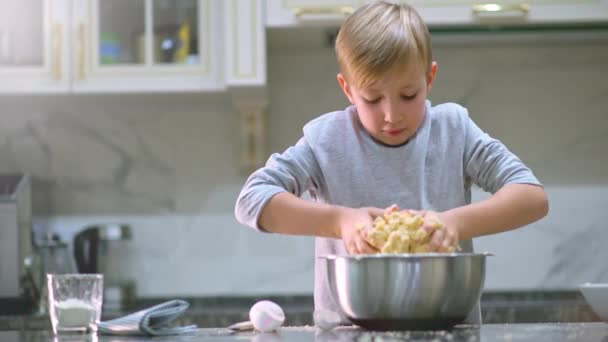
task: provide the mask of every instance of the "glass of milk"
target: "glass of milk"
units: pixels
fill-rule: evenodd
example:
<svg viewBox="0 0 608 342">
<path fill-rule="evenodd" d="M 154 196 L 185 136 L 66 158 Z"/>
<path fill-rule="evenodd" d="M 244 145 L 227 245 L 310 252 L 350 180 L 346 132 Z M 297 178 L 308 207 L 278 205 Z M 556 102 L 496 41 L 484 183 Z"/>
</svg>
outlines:
<svg viewBox="0 0 608 342">
<path fill-rule="evenodd" d="M 96 333 L 100 321 L 103 297 L 103 274 L 47 274 L 47 283 L 50 320 L 54 334 L 69 333 Z"/>
</svg>

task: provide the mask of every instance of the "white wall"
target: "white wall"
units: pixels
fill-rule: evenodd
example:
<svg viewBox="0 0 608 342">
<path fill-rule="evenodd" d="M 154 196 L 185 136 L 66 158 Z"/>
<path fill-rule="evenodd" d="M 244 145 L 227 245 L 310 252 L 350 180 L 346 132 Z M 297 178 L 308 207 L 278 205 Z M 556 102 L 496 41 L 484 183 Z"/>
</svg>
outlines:
<svg viewBox="0 0 608 342">
<path fill-rule="evenodd" d="M 292 293 L 312 293 L 313 249 L 312 239 L 260 234 L 239 225 L 232 216 L 234 201 L 246 177 L 238 171 L 239 150 L 237 117 L 226 95 L 171 95 L 0 97 L 0 172 L 28 171 L 37 178 L 35 198 L 39 229 L 57 229 L 65 238 L 90 222 L 128 222 L 135 228 L 131 249 L 112 255 L 121 265 L 118 272 L 138 279 L 138 293 L 147 296 Z M 606 208 L 608 204 L 608 88 L 608 45 L 510 44 L 491 46 L 437 46 L 434 53 L 439 63 L 438 77 L 431 98 L 434 102 L 453 101 L 467 106 L 478 125 L 505 143 L 528 164 L 547 187 L 552 207 L 548 218 L 523 229 L 476 240 L 477 249 L 496 253 L 488 265 L 487 289 L 572 288 L 584 281 L 608 281 L 607 250 L 601 242 L 608 239 Z M 302 124 L 318 115 L 347 105 L 335 82 L 336 66 L 331 48 L 282 48 L 279 44 L 269 50 L 268 151 L 281 151 L 300 138 Z M 475 199 L 485 196 L 476 192 Z"/>
</svg>

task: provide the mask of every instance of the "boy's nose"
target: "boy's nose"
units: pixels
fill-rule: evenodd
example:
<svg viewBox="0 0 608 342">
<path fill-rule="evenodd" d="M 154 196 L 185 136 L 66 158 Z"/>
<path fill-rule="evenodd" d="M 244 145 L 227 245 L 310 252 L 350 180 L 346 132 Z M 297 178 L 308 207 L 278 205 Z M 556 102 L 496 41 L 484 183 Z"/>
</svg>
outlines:
<svg viewBox="0 0 608 342">
<path fill-rule="evenodd" d="M 397 110 L 393 107 L 388 107 L 390 108 L 386 108 L 384 112 L 385 114 L 384 116 L 385 122 L 390 123 L 395 123 L 400 121 L 401 120 L 401 116 Z"/>
</svg>

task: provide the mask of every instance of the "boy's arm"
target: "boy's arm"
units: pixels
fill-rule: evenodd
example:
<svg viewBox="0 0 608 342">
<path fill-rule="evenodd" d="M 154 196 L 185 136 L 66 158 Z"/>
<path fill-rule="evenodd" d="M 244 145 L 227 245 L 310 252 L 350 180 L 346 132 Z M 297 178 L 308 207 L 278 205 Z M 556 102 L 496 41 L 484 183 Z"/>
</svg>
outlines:
<svg viewBox="0 0 608 342">
<path fill-rule="evenodd" d="M 286 192 L 281 192 L 272 197 L 264 207 L 259 218 L 259 226 L 268 231 L 278 233 L 294 235 L 311 235 L 338 239 L 342 237 L 339 230 L 339 207 L 326 204 L 313 202 L 301 199 L 290 193 Z"/>
<path fill-rule="evenodd" d="M 517 228 L 536 221 L 545 216 L 548 211 L 548 200 L 543 188 L 537 185 L 525 184 L 507 184 L 490 197 L 482 201 L 449 210 L 441 213 L 441 218 L 446 224 L 454 226 L 458 230 L 459 240 L 467 240 L 479 236 L 497 233 Z"/>
<path fill-rule="evenodd" d="M 279 193 L 272 197 L 262 211 L 259 222 L 260 226 L 269 231 L 285 234 L 300 235 L 310 235 L 329 238 L 342 239 L 345 247 L 349 254 L 366 254 L 379 252 L 366 239 L 356 226 L 361 225 L 371 227 L 372 221 L 375 217 L 383 215 L 384 209 L 371 207 L 361 208 L 352 208 L 311 202 L 303 200 L 289 193 Z"/>
<path fill-rule="evenodd" d="M 235 208 L 235 215 L 238 221 L 261 231 L 297 235 L 308 235 L 331 238 L 342 239 L 347 250 L 350 254 L 371 253 L 376 250 L 367 243 L 356 227 L 360 224 L 371 225 L 373 217 L 383 215 L 383 210 L 378 208 L 350 208 L 314 202 L 298 198 L 306 191 L 312 189 L 318 190 L 323 188 L 323 178 L 315 156 L 305 139 L 301 139 L 298 143 L 281 154 L 274 154 L 269 160 L 266 166 L 256 171 L 250 176 L 239 195 Z"/>
<path fill-rule="evenodd" d="M 458 228 L 459 238 L 463 240 L 478 236 L 501 232 L 520 227 L 538 220 L 545 216 L 548 211 L 548 201 L 544 189 L 532 172 L 518 157 L 511 152 L 499 141 L 488 136 L 469 118 L 467 113 L 465 126 L 466 130 L 464 164 L 466 177 L 486 191 L 494 194 L 488 199 L 475 203 L 443 212 L 441 216 L 446 221 L 453 224 Z"/>
<path fill-rule="evenodd" d="M 280 194 L 285 193 L 291 194 L 293 198 L 288 199 L 290 203 L 295 202 L 297 207 L 305 206 L 306 201 L 299 198 L 302 194 L 311 189 L 319 189 L 322 185 L 322 176 L 315 156 L 311 148 L 303 137 L 296 145 L 289 148 L 281 154 L 276 153 L 270 156 L 265 166 L 257 170 L 248 178 L 239 195 L 235 207 L 235 217 L 241 223 L 261 231 L 273 232 L 277 230 L 271 226 L 267 226 L 268 220 L 262 220 L 262 210 L 272 202 L 277 202 L 275 198 Z M 272 216 L 272 222 L 276 221 L 276 216 L 285 216 L 285 212 L 280 210 Z M 284 195 L 277 198 L 285 198 Z"/>
</svg>

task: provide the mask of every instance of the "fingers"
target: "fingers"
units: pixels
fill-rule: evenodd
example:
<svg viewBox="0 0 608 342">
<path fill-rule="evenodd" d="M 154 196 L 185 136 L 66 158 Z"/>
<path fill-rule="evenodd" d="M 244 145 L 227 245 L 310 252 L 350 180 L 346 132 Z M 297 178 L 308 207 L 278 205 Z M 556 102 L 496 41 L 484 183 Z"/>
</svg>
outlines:
<svg viewBox="0 0 608 342">
<path fill-rule="evenodd" d="M 378 250 L 366 241 L 364 237 L 364 232 L 359 232 L 361 233 L 355 235 L 352 239 L 345 243 L 345 248 L 346 246 L 347 251 L 350 255 L 365 254 L 373 254 L 378 252 Z"/>
<path fill-rule="evenodd" d="M 436 252 L 440 251 L 440 249 L 444 242 L 445 233 L 443 229 L 439 229 L 441 230 L 436 230 L 433 234 L 429 243 L 429 248 L 430 252 Z"/>
<path fill-rule="evenodd" d="M 383 216 L 384 214 L 384 209 L 382 209 L 374 207 L 368 207 L 370 208 L 366 208 L 369 214 L 372 218 L 375 218 L 379 216 Z"/>
<path fill-rule="evenodd" d="M 426 220 L 422 227 L 427 233 L 427 234 L 432 235 L 437 229 L 437 227 L 433 224 L 432 224 Z"/>
<path fill-rule="evenodd" d="M 377 252 L 377 250 L 366 241 L 363 237 L 359 236 L 360 237 L 356 238 L 357 254 L 372 254 Z"/>
<path fill-rule="evenodd" d="M 455 231 L 451 229 L 441 228 L 443 229 L 437 229 L 433 234 L 429 243 L 429 250 L 432 252 L 443 252 L 441 253 L 453 252 L 458 243 L 458 239 Z"/>
<path fill-rule="evenodd" d="M 345 242 L 345 247 L 349 255 L 353 255 L 357 254 L 357 248 L 354 241 Z"/>
<path fill-rule="evenodd" d="M 442 252 L 452 252 L 454 248 L 452 248 L 458 244 L 458 240 L 457 235 L 454 230 L 448 229 L 446 229 L 446 236 L 443 244 L 442 245 Z"/>
<path fill-rule="evenodd" d="M 394 212 L 399 211 L 399 206 L 396 204 L 392 204 L 392 205 L 385 209 L 385 213 L 390 213 Z"/>
<path fill-rule="evenodd" d="M 392 204 L 392 205 L 386 208 L 387 209 L 382 209 L 374 207 L 367 208 L 368 210 L 370 215 L 374 218 L 395 212 L 399 211 L 400 209 L 398 205 L 396 204 Z"/>
</svg>

